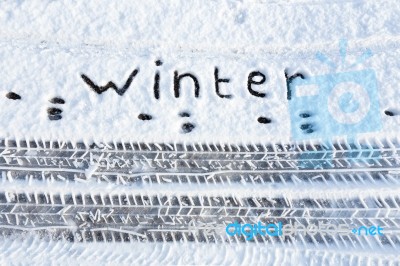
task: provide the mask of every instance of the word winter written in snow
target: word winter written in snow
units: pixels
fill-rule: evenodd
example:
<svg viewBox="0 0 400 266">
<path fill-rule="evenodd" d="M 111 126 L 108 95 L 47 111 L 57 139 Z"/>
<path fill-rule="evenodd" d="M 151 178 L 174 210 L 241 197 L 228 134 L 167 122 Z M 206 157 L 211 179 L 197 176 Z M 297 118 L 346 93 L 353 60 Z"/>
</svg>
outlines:
<svg viewBox="0 0 400 266">
<path fill-rule="evenodd" d="M 121 88 L 118 88 L 114 82 L 110 80 L 105 86 L 98 85 L 90 78 L 85 74 L 81 73 L 81 77 L 86 84 L 94 91 L 99 94 L 101 94 L 109 89 L 113 89 L 118 95 L 122 96 L 128 89 L 134 80 L 134 79 L 139 73 L 140 69 L 136 68 L 131 73 L 125 83 Z M 249 73 L 247 79 L 247 91 L 253 96 L 263 98 L 267 96 L 261 85 L 265 84 L 267 80 L 266 74 L 265 74 L 260 71 L 256 70 Z M 181 84 L 182 80 L 187 79 L 193 83 L 194 89 L 194 95 L 197 99 L 200 95 L 200 83 L 198 78 L 193 72 L 187 72 L 181 73 L 175 70 L 173 73 L 173 89 L 175 98 L 180 98 Z M 225 94 L 221 92 L 223 84 L 230 83 L 230 78 L 222 77 L 219 68 L 215 66 L 214 71 L 214 82 L 215 92 L 218 97 L 228 99 L 232 98 L 232 94 Z M 157 70 L 154 75 L 153 92 L 155 99 L 160 99 L 160 85 L 161 75 L 159 70 Z M 286 79 L 289 83 L 299 75 L 289 76 L 285 73 Z M 163 63 L 160 59 L 154 62 L 156 66 L 161 66 Z"/>
<path fill-rule="evenodd" d="M 112 80 L 103 85 L 99 85 L 87 75 L 81 72 L 80 76 L 85 84 L 91 89 L 98 94 L 105 92 L 110 89 L 115 91 L 118 95 L 123 96 L 130 87 L 141 70 L 137 68 L 132 71 L 122 87 L 118 87 Z M 259 70 L 254 70 L 248 73 L 246 84 L 247 91 L 254 97 L 263 98 L 267 97 L 266 89 L 267 75 Z M 194 94 L 195 98 L 200 98 L 200 84 L 199 79 L 194 72 L 180 72 L 176 70 L 173 73 L 173 91 L 175 98 L 179 98 L 181 94 L 181 84 L 184 79 L 191 83 L 194 89 Z M 220 72 L 219 68 L 215 65 L 213 75 L 214 87 L 216 95 L 221 99 L 231 99 L 234 95 L 227 93 L 221 91 L 229 91 L 229 84 L 231 80 L 229 77 L 224 77 Z M 160 83 L 162 76 L 158 68 L 154 73 L 153 94 L 155 99 L 159 100 L 161 92 L 160 87 Z M 63 110 L 57 106 L 51 106 L 47 110 L 49 120 L 54 121 L 62 119 L 62 114 Z M 304 79 L 304 75 L 296 73 L 290 76 L 285 69 L 285 74 L 288 96 L 289 101 L 291 92 L 290 85 L 293 80 L 298 77 Z M 193 122 L 184 122 L 181 127 L 181 133 L 190 133 L 196 126 Z M 152 114 L 140 113 L 137 119 L 144 121 L 153 120 Z M 8 92 L 6 98 L 13 100 L 21 100 L 22 96 L 14 92 Z M 268 124 L 272 122 L 270 117 L 259 116 L 256 121 L 261 124 Z M 60 97 L 55 97 L 49 100 L 53 104 L 64 104 L 65 100 Z M 179 117 L 191 117 L 190 112 L 184 111 L 179 113 Z M 159 67 L 163 65 L 162 60 L 156 60 L 155 65 Z"/>
</svg>

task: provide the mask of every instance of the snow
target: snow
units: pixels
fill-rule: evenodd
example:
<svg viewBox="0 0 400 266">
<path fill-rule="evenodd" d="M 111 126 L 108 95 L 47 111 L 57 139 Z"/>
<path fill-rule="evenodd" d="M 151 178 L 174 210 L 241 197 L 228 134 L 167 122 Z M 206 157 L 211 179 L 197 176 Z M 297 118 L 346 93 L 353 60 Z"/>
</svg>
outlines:
<svg viewBox="0 0 400 266">
<path fill-rule="evenodd" d="M 372 0 L 290 0 L 196 1 L 178 0 L 172 1 L 90 0 L 82 1 L 60 0 L 0 1 L 0 138 L 37 140 L 94 141 L 208 143 L 288 143 L 293 141 L 285 76 L 285 69 L 292 74 L 298 72 L 311 76 L 331 74 L 332 70 L 316 58 L 316 53 L 321 52 L 340 64 L 339 42 L 345 38 L 348 42 L 348 64 L 334 72 L 348 71 L 348 67 L 369 48 L 373 56 L 352 67 L 351 72 L 371 68 L 376 75 L 379 98 L 379 113 L 374 113 L 382 122 L 382 128 L 377 132 L 366 132 L 357 137 L 382 139 L 397 137 L 400 123 L 398 101 L 400 94 L 399 85 L 400 2 L 395 0 L 376 1 Z M 328 262 L 334 264 L 354 259 L 360 262 L 385 263 L 384 259 L 400 259 L 391 253 L 385 257 L 360 250 L 349 252 L 327 250 L 323 251 L 301 250 L 291 247 L 264 247 L 256 245 L 231 246 L 209 245 L 197 243 L 183 245 L 153 243 L 129 245 L 114 243 L 86 245 L 79 243 L 49 243 L 32 237 L 25 240 L 0 240 L 0 260 L 4 263 L 23 264 L 31 256 L 33 263 L 46 264 L 53 259 L 58 262 L 109 263 L 131 264 L 132 259 L 141 264 L 249 264 L 284 260 L 287 264 Z M 397 194 L 399 189 L 379 184 L 376 188 L 351 187 L 343 191 L 334 187 L 325 189 L 317 188 L 309 189 L 299 185 L 280 187 L 199 187 L 171 186 L 167 185 L 141 188 L 104 187 L 88 182 L 79 186 L 75 184 L 63 185 L 32 184 L 25 191 L 94 191 L 145 193 L 228 195 L 289 195 L 302 198 L 308 195 L 330 198 L 355 195 L 372 196 L 378 191 L 385 196 Z M 81 78 L 82 73 L 98 85 L 105 85 L 112 80 L 120 89 L 134 69 L 139 70 L 127 91 L 122 96 L 110 89 L 98 95 Z M 195 74 L 200 84 L 199 97 L 195 97 L 193 81 L 187 77 L 181 82 L 180 98 L 174 97 L 174 72 Z M 251 88 L 267 95 L 263 98 L 253 96 L 248 89 L 248 77 L 253 70 L 266 74 L 266 82 Z M 231 94 L 232 98 L 221 98 L 216 94 L 214 74 L 215 67 L 219 67 L 219 79 L 230 79 L 229 83 L 219 82 L 221 94 Z M 62 109 L 62 120 L 49 120 L 46 110 L 51 107 Z M 155 74 L 158 70 L 160 77 L 160 99 L 155 99 L 153 90 Z M 15 182 L 3 184 L 1 190 L 8 191 L 17 190 L 21 185 Z M 4 97 L 9 91 L 21 95 L 21 100 L 14 100 Z M 190 123 L 195 126 L 191 132 L 185 134 L 182 128 L 183 123 Z M 52 97 L 61 97 L 66 101 L 63 105 L 49 103 Z M 141 114 L 150 114 L 153 120 L 144 121 L 137 118 Z M 271 123 L 262 124 L 257 121 L 259 117 L 271 118 Z M 384 114 L 385 109 L 393 111 L 396 115 L 392 117 Z M 180 112 L 188 112 L 191 117 L 179 117 Z M 157 60 L 164 62 L 160 67 L 155 64 Z"/>
<path fill-rule="evenodd" d="M 28 235 L 23 244 L 17 239 L 13 241 L 0 241 L 0 252 L 9 256 L 0 256 L 0 262 L 4 264 L 27 264 L 24 258 L 29 257 L 29 263 L 42 265 L 53 264 L 70 264 L 123 265 L 192 265 L 196 264 L 209 265 L 272 265 L 277 262 L 287 265 L 309 265 L 336 264 L 367 263 L 379 265 L 389 263 L 399 259 L 398 255 L 391 254 L 389 251 L 379 255 L 360 250 L 356 251 L 351 249 L 339 252 L 334 249 L 315 249 L 311 247 L 302 249 L 285 246 L 269 247 L 254 244 L 244 245 L 222 245 L 191 243 L 187 244 L 179 243 L 169 243 L 165 244 L 155 243 L 94 243 L 87 245 L 80 243 L 69 243 L 58 241 L 44 241 Z"/>
<path fill-rule="evenodd" d="M 120 1 L 116 4 L 105 1 L 88 1 L 84 3 L 67 1 L 7 1 L 0 4 L 1 93 L 5 95 L 9 90 L 22 96 L 22 100 L 11 100 L 5 97 L 0 97 L 0 136 L 9 138 L 56 139 L 79 141 L 108 141 L 112 140 L 154 142 L 243 142 L 286 142 L 292 141 L 284 70 L 305 72 L 311 76 L 331 73 L 329 67 L 316 60 L 315 54 L 321 51 L 339 63 L 339 40 L 348 39 L 348 59 L 351 64 L 368 48 L 375 55 L 351 70 L 374 69 L 378 80 L 379 97 L 383 125 L 380 136 L 395 136 L 399 121 L 397 117 L 387 117 L 382 114 L 386 107 L 397 108 L 391 100 L 398 96 L 395 87 L 399 79 L 396 74 L 399 66 L 395 59 L 398 55 L 397 1 L 386 1 L 382 4 L 371 1 L 341 1 L 329 4 L 322 1 L 223 1 L 204 4 L 200 1 L 173 1 L 169 3 Z M 111 89 L 98 96 L 79 76 L 84 73 L 100 86 L 112 81 L 121 88 L 131 72 L 136 68 L 140 69 L 126 93 L 121 96 Z M 190 72 L 198 78 L 200 86 L 200 97 L 195 99 L 192 79 L 186 78 L 181 83 L 181 97 L 174 98 L 173 73 L 176 69 L 181 74 Z M 266 83 L 253 86 L 254 90 L 267 94 L 265 98 L 254 97 L 247 89 L 248 74 L 253 71 L 259 71 L 266 75 Z M 230 78 L 230 83 L 220 83 L 221 93 L 234 95 L 231 99 L 219 98 L 215 92 L 214 67 L 219 67 L 219 78 Z M 46 113 L 48 107 L 62 108 L 62 120 L 50 121 Z M 155 71 L 160 71 L 160 100 L 155 99 L 153 91 Z M 62 106 L 49 103 L 49 98 L 61 97 L 67 102 Z M 196 125 L 192 132 L 183 134 L 182 125 L 189 122 Z M 142 113 L 151 115 L 153 119 L 145 122 L 137 118 Z M 272 120 L 271 124 L 260 124 L 257 120 L 261 116 Z M 182 118 L 177 115 L 183 111 L 190 112 L 190 118 Z M 163 65 L 155 66 L 156 59 L 162 59 Z"/>
</svg>

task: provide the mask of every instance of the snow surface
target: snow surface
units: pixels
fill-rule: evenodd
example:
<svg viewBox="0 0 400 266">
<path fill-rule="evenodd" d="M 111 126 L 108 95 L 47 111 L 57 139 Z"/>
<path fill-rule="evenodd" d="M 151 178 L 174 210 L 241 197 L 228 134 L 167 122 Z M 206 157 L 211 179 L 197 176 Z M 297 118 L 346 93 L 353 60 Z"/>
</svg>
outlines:
<svg viewBox="0 0 400 266">
<path fill-rule="evenodd" d="M 17 240 L 8 242 L 0 241 L 1 252 L 5 255 L 0 257 L 0 262 L 4 264 L 24 265 L 29 256 L 29 264 L 44 265 L 58 265 L 62 264 L 69 265 L 81 264 L 94 265 L 210 265 L 357 265 L 388 265 L 399 259 L 399 255 L 389 252 L 381 254 L 372 254 L 366 251 L 358 250 L 339 251 L 326 249 L 305 248 L 303 249 L 287 247 L 268 247 L 261 245 L 250 244 L 246 245 L 224 245 L 189 243 L 185 244 L 181 243 L 137 243 L 133 244 L 99 243 L 94 243 L 87 245 L 79 243 L 51 242 L 45 242 L 33 237 L 27 236 L 27 240 L 22 244 Z"/>
<path fill-rule="evenodd" d="M 374 69 L 378 83 L 380 114 L 383 126 L 379 133 L 370 133 L 362 136 L 383 138 L 396 136 L 400 125 L 400 116 L 384 116 L 385 109 L 399 111 L 399 85 L 400 2 L 396 0 L 375 1 L 371 0 L 297 0 L 189 1 L 185 0 L 167 1 L 89 0 L 83 1 L 21 0 L 0 2 L 0 125 L 0 138 L 81 141 L 194 142 L 250 143 L 287 142 L 292 140 L 284 70 L 288 68 L 291 73 L 299 71 L 311 76 L 331 73 L 329 67 L 316 59 L 315 53 L 322 52 L 340 63 L 339 40 L 347 39 L 349 43 L 348 54 L 349 65 L 367 49 L 371 49 L 374 55 L 351 70 Z M 18 264 L 27 262 L 51 264 L 50 260 L 90 263 L 130 264 L 134 258 L 138 263 L 171 264 L 238 264 L 267 263 L 271 261 L 295 264 L 344 263 L 348 260 L 377 264 L 394 257 L 377 255 L 370 252 L 323 253 L 311 256 L 312 251 L 284 248 L 269 248 L 250 245 L 231 247 L 196 244 L 184 246 L 175 244 L 155 244 L 121 245 L 98 244 L 88 245 L 57 242 L 51 245 L 33 238 L 23 241 L 0 241 L 0 262 Z M 80 77 L 83 73 L 102 86 L 112 80 L 121 88 L 134 68 L 141 68 L 123 97 L 111 89 L 98 96 Z M 200 83 L 200 97 L 195 99 L 193 85 L 190 81 L 182 82 L 181 98 L 174 98 L 173 75 L 174 70 L 195 73 Z M 267 82 L 256 89 L 267 94 L 266 98 L 253 97 L 247 89 L 247 78 L 250 72 L 257 70 L 267 74 Z M 221 93 L 234 95 L 231 99 L 223 99 L 216 96 L 214 84 L 214 69 L 218 65 L 221 78 L 229 78 L 231 83 L 221 83 Z M 241 193 L 296 193 L 296 188 L 277 190 L 273 188 L 248 188 Z M 60 107 L 63 111 L 61 120 L 49 121 L 46 110 L 50 107 Z M 153 95 L 154 73 L 160 71 L 160 99 L 156 100 Z M 180 126 L 188 121 L 196 125 L 192 132 L 184 134 Z M 317 189 L 306 192 L 335 197 L 335 189 L 324 191 Z M 349 188 L 348 195 L 376 192 L 363 188 Z M 63 106 L 51 104 L 48 99 L 61 96 L 66 102 Z M 3 96 L 11 91 L 21 95 L 22 100 L 11 100 Z M 193 188 L 192 193 L 214 193 L 210 188 Z M 140 113 L 153 115 L 152 121 L 142 121 L 137 118 Z M 398 188 L 381 187 L 383 194 L 398 193 Z M 256 119 L 263 115 L 273 121 L 269 124 L 259 124 Z M 183 111 L 190 112 L 190 118 L 182 118 L 177 115 Z M 215 193 L 232 193 L 215 187 Z M 56 186 L 39 189 L 44 190 L 64 189 Z M 163 66 L 156 66 L 154 62 L 161 59 Z M 171 188 L 164 186 L 154 190 Z M 185 189 L 178 188 L 175 193 Z"/>
<path fill-rule="evenodd" d="M 369 47 L 375 55 L 350 70 L 373 69 L 377 75 L 380 102 L 383 127 L 379 136 L 395 136 L 400 122 L 398 117 L 388 117 L 382 114 L 386 108 L 397 109 L 398 92 L 398 34 L 400 30 L 399 1 L 296 1 L 211 1 L 206 4 L 202 1 L 173 1 L 169 2 L 147 1 L 119 1 L 115 3 L 103 1 L 3 1 L 0 5 L 0 70 L 0 89 L 3 95 L 11 91 L 20 94 L 23 99 L 15 101 L 0 96 L 0 136 L 9 138 L 58 139 L 77 141 L 107 141 L 111 140 L 157 142 L 264 142 L 287 142 L 291 140 L 289 113 L 284 72 L 286 68 L 291 72 L 301 71 L 311 76 L 331 73 L 330 68 L 316 59 L 315 54 L 321 51 L 340 64 L 338 40 L 347 39 L 349 44 L 347 61 L 351 64 Z M 86 85 L 79 75 L 85 74 L 98 84 L 103 85 L 112 80 L 118 87 L 122 87 L 129 75 L 136 67 L 141 69 L 126 92 L 122 97 L 110 89 L 99 96 Z M 180 73 L 192 72 L 199 78 L 200 96 L 195 98 L 191 79 L 183 80 L 180 98 L 175 98 L 173 92 L 173 73 L 176 69 Z M 266 94 L 265 98 L 253 97 L 247 89 L 248 73 L 258 70 L 267 75 L 267 82 L 254 88 Z M 231 99 L 220 98 L 215 94 L 214 66 L 218 66 L 220 78 L 229 78 L 231 83 L 221 83 L 221 93 L 234 95 Z M 60 107 L 63 111 L 61 120 L 49 121 L 45 110 L 50 107 Z M 161 76 L 159 101 L 153 97 L 154 73 L 158 70 Z M 196 126 L 192 132 L 183 135 L 181 125 L 189 121 Z M 50 104 L 48 100 L 56 96 L 64 98 L 67 104 L 61 106 Z M 151 114 L 154 120 L 142 121 L 137 118 L 140 113 Z M 260 124 L 257 120 L 260 116 L 272 119 L 271 124 Z M 184 110 L 190 113 L 191 118 L 182 118 L 177 115 Z M 163 66 L 155 66 L 156 59 L 163 59 Z"/>
</svg>

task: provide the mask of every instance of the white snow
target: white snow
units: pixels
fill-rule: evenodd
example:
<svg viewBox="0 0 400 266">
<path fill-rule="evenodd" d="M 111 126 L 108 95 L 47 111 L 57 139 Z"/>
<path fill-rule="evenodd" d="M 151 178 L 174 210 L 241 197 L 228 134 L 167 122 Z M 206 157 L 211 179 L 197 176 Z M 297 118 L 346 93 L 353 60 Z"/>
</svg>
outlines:
<svg viewBox="0 0 400 266">
<path fill-rule="evenodd" d="M 78 141 L 93 141 L 254 143 L 293 142 L 284 72 L 287 68 L 291 74 L 299 71 L 313 77 L 331 73 L 330 68 L 316 59 L 315 53 L 322 52 L 340 64 L 339 41 L 343 39 L 349 40 L 347 66 L 337 71 L 345 71 L 369 48 L 374 55 L 350 70 L 372 69 L 376 74 L 379 98 L 380 113 L 374 114 L 382 119 L 382 130 L 365 134 L 361 138 L 389 138 L 397 136 L 400 125 L 400 116 L 389 117 L 383 114 L 387 109 L 399 112 L 400 54 L 400 2 L 396 0 L 375 1 L 371 0 L 293 0 L 193 1 L 183 0 L 159 1 L 121 0 L 117 1 L 97 0 L 76 1 L 66 0 L 0 1 L 0 138 Z M 346 252 L 331 250 L 299 249 L 291 247 L 267 247 L 255 245 L 223 246 L 199 244 L 139 244 L 97 243 L 92 245 L 58 242 L 52 243 L 28 237 L 24 240 L 0 240 L 0 261 L 5 264 L 43 264 L 72 263 L 131 264 L 134 260 L 139 264 L 250 264 L 279 262 L 290 264 L 318 265 L 324 263 L 334 264 L 350 262 L 377 264 L 400 259 L 394 252 L 376 254 L 360 250 Z M 152 193 L 226 195 L 237 194 L 306 196 L 331 197 L 353 195 L 389 195 L 398 194 L 398 189 L 380 184 L 376 188 L 352 187 L 340 192 L 336 187 L 307 189 L 299 185 L 286 187 L 200 187 L 192 186 L 189 192 L 185 186 L 172 188 L 168 185 L 141 188 L 101 187 L 89 182 L 81 185 L 31 184 L 25 191 L 92 191 Z M 100 86 L 112 81 L 121 88 L 131 72 L 137 68 L 141 68 L 126 93 L 121 96 L 111 89 L 98 96 L 82 79 L 80 74 L 85 74 Z M 173 83 L 174 71 L 195 73 L 200 85 L 200 96 L 196 99 L 192 82 L 189 77 L 183 81 L 180 98 L 175 98 Z M 253 71 L 259 71 L 267 75 L 267 82 L 253 89 L 266 94 L 265 98 L 254 97 L 247 89 L 248 74 Z M 214 67 L 219 67 L 219 78 L 230 79 L 230 83 L 220 83 L 221 93 L 234 95 L 231 99 L 221 99 L 215 92 Z M 50 106 L 63 109 L 61 121 L 50 121 L 46 112 Z M 153 94 L 154 76 L 157 70 L 160 74 L 160 100 L 155 99 Z M 3 182 L 1 191 L 14 191 L 22 186 L 16 182 Z M 192 132 L 184 134 L 180 126 L 191 121 L 195 126 Z M 51 104 L 48 99 L 59 96 L 67 102 L 63 105 Z M 9 91 L 21 95 L 22 100 L 12 100 L 4 97 Z M 137 116 L 142 113 L 149 114 L 154 118 L 149 121 L 140 121 Z M 271 124 L 260 124 L 257 120 L 260 116 L 272 119 Z M 181 111 L 190 112 L 190 117 L 183 118 L 178 115 Z M 163 60 L 162 66 L 155 66 L 155 60 Z"/>
<path fill-rule="evenodd" d="M 312 76 L 331 73 L 329 67 L 316 59 L 315 54 L 321 51 L 340 64 L 339 39 L 347 39 L 349 44 L 347 61 L 350 65 L 368 48 L 372 50 L 373 56 L 350 70 L 374 69 L 378 80 L 379 98 L 383 127 L 379 136 L 396 136 L 400 121 L 398 117 L 388 117 L 382 114 L 386 108 L 397 109 L 398 85 L 398 36 L 400 20 L 397 1 L 337 1 L 330 3 L 318 1 L 211 1 L 206 4 L 201 1 L 144 2 L 120 1 L 113 3 L 106 1 L 5 1 L 0 4 L 0 82 L 1 95 L 11 91 L 20 94 L 23 99 L 15 101 L 0 96 L 0 136 L 9 138 L 58 139 L 77 141 L 107 141 L 111 140 L 157 142 L 267 142 L 288 142 L 292 139 L 290 125 L 284 70 L 288 69 L 293 73 L 297 70 Z M 79 76 L 83 73 L 101 86 L 112 80 L 121 88 L 134 68 L 141 69 L 124 95 L 120 97 L 111 89 L 98 96 Z M 190 72 L 198 77 L 200 85 L 200 98 L 194 98 L 193 82 L 188 78 L 182 81 L 181 96 L 177 100 L 173 92 L 173 73 L 176 69 L 180 73 Z M 267 81 L 254 89 L 267 94 L 266 98 L 253 97 L 246 88 L 249 72 L 258 70 L 267 75 Z M 230 100 L 215 95 L 214 68 L 219 67 L 219 78 L 230 78 L 230 83 L 220 83 L 221 93 L 234 95 Z M 45 112 L 50 106 L 63 109 L 62 120 L 50 121 Z M 156 100 L 153 95 L 154 76 L 157 69 L 160 73 L 160 99 Z M 189 121 L 196 126 L 192 132 L 183 135 L 181 125 Z M 66 100 L 65 106 L 51 104 L 48 100 L 57 96 Z M 140 113 L 152 114 L 154 120 L 142 121 L 137 118 Z M 261 124 L 256 121 L 260 116 L 271 118 L 272 124 Z M 189 111 L 191 118 L 180 118 L 177 113 Z M 163 65 L 157 67 L 154 62 L 162 58 Z"/>
<path fill-rule="evenodd" d="M 240 245 L 230 244 L 224 245 L 193 243 L 186 244 L 180 243 L 169 243 L 165 244 L 155 243 L 93 243 L 89 245 L 78 243 L 71 243 L 59 241 L 44 241 L 32 236 L 27 235 L 26 240 L 22 242 L 18 239 L 11 241 L 0 241 L 0 264 L 27 264 L 26 260 L 29 256 L 29 264 L 42 265 L 62 264 L 69 265 L 79 264 L 94 265 L 212 265 L 275 265 L 274 263 L 281 265 L 336 265 L 357 264 L 383 265 L 394 263 L 400 259 L 392 250 L 379 254 L 372 254 L 366 251 L 350 249 L 346 251 L 331 249 L 315 249 L 315 247 L 298 248 L 277 245 L 273 247 L 254 244 Z"/>
</svg>

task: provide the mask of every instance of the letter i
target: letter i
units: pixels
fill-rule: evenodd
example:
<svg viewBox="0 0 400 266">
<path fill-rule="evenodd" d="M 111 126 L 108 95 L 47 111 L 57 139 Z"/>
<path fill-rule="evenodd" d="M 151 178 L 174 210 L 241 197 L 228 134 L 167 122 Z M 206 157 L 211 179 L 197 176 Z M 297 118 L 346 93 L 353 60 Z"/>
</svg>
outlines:
<svg viewBox="0 0 400 266">
<path fill-rule="evenodd" d="M 153 86 L 154 93 L 154 97 L 158 100 L 160 97 L 160 75 L 159 71 L 156 71 L 154 78 L 154 88 Z M 160 66 L 164 63 L 160 60 L 156 60 L 158 61 L 155 61 L 156 66 Z"/>
</svg>

